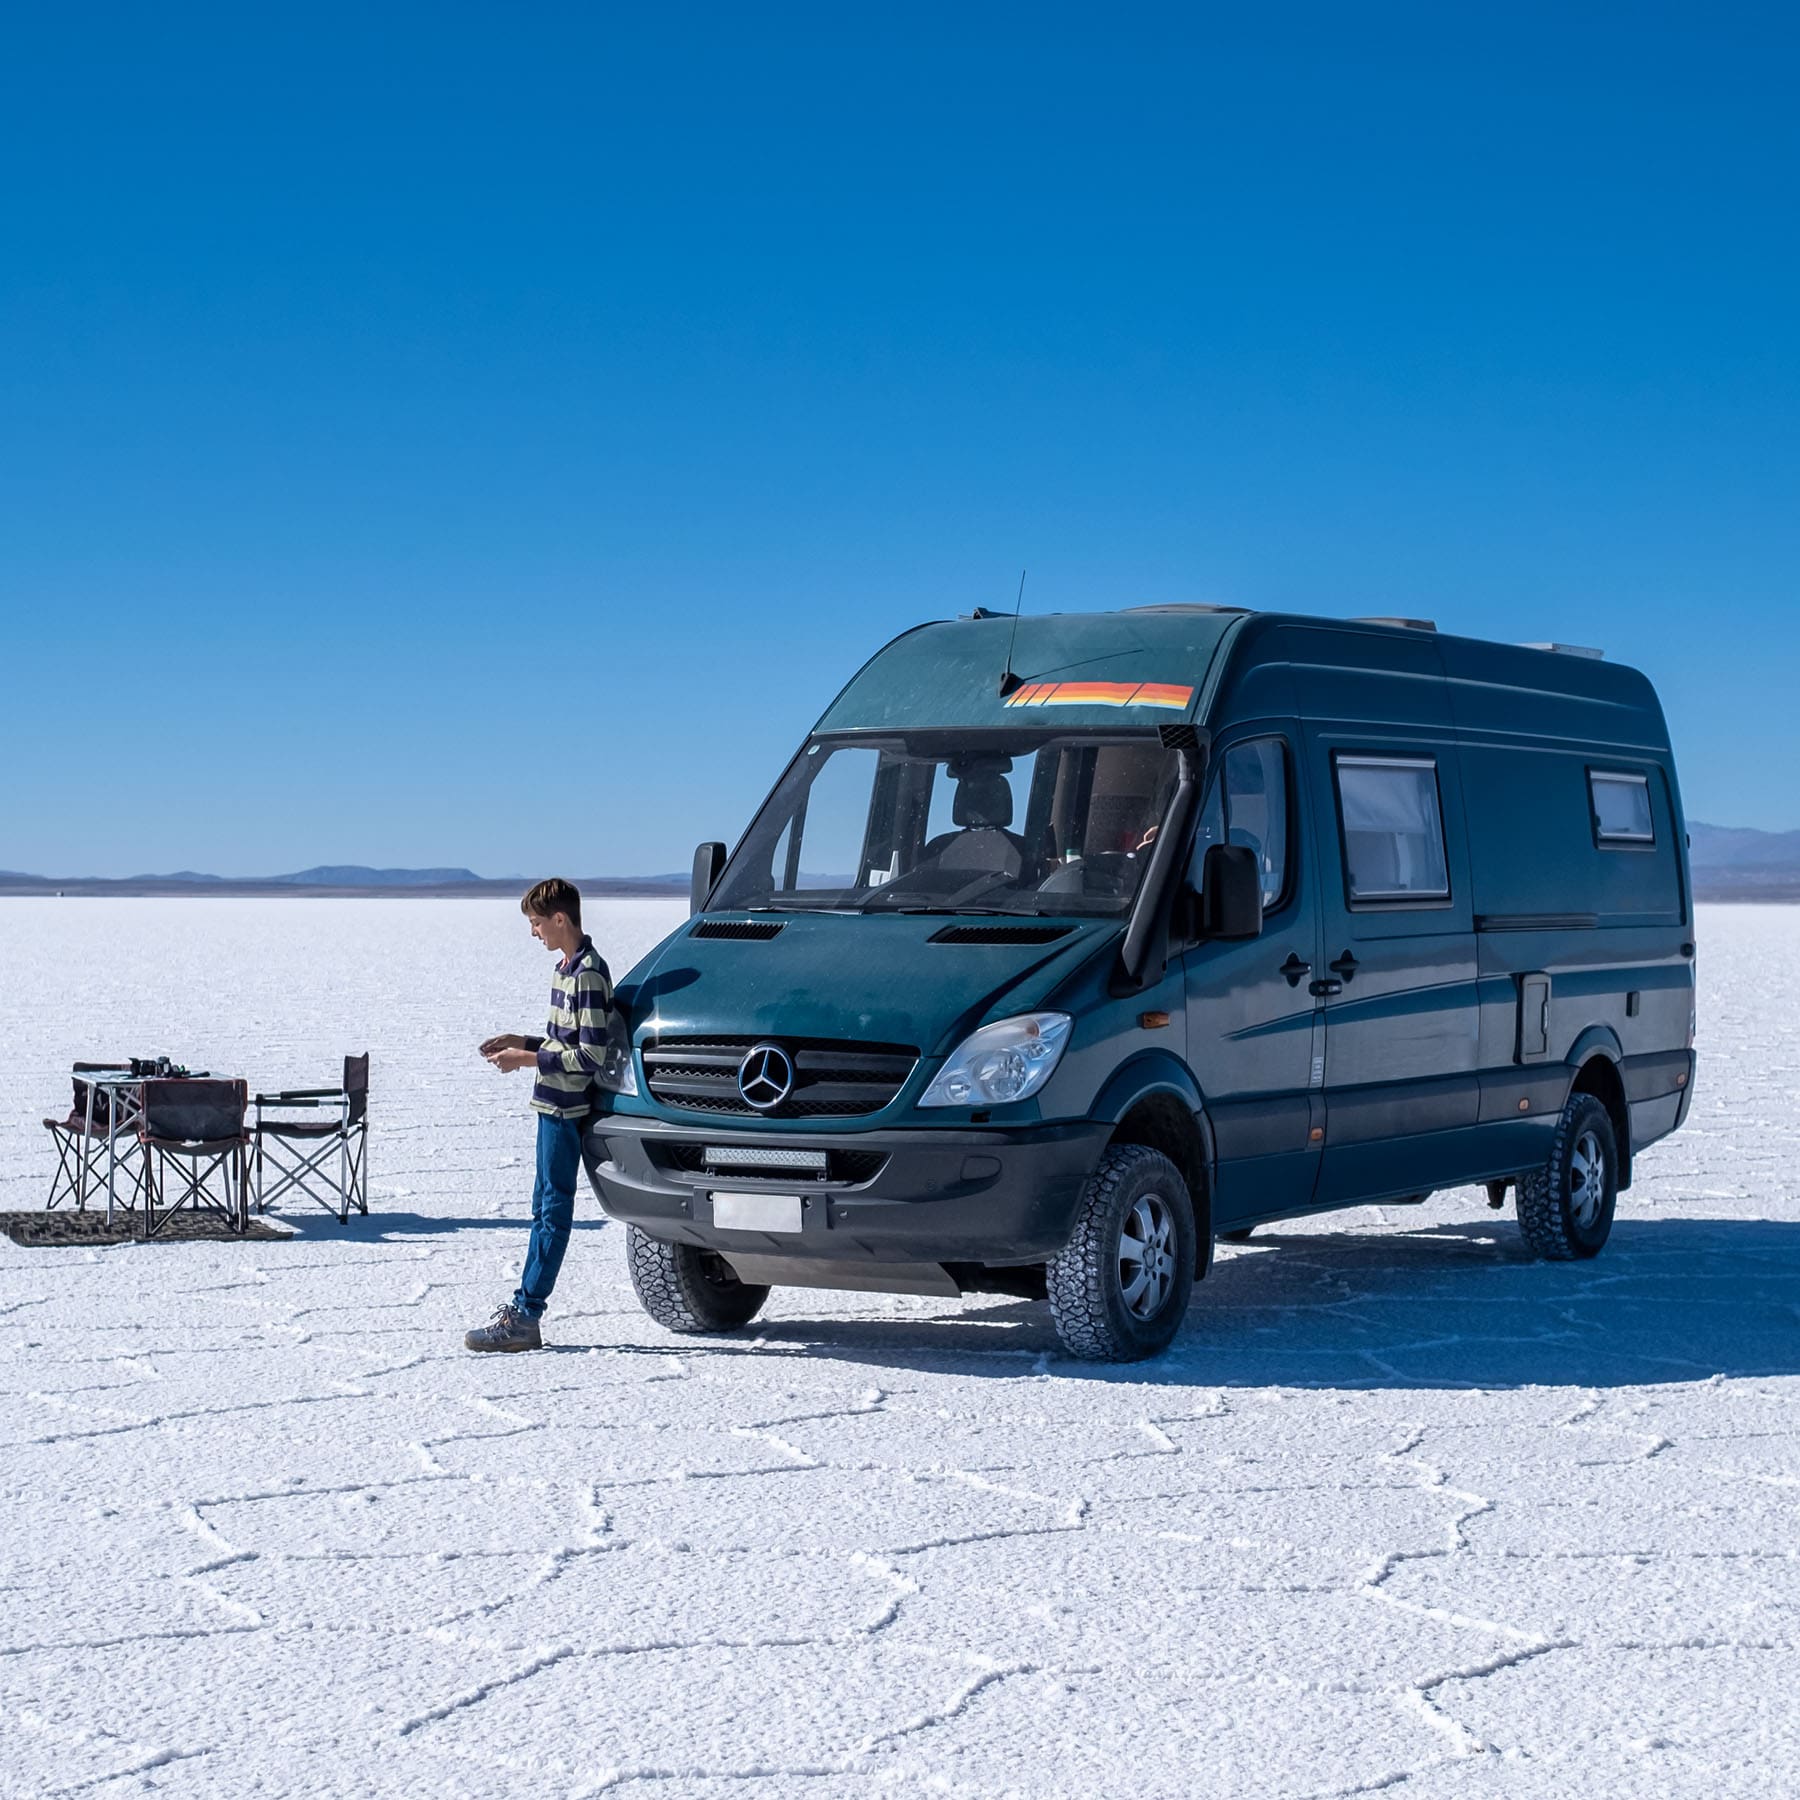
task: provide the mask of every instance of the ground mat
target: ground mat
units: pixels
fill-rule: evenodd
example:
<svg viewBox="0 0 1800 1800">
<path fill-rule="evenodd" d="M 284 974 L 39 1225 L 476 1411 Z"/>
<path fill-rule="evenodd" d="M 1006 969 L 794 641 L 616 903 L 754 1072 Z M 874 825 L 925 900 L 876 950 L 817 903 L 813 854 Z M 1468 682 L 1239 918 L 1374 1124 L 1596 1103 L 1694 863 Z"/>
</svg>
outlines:
<svg viewBox="0 0 1800 1800">
<path fill-rule="evenodd" d="M 27 1247 L 56 1247 L 104 1245 L 140 1241 L 153 1243 L 192 1242 L 274 1241 L 290 1238 L 296 1234 L 253 1219 L 244 1235 L 232 1230 L 224 1220 L 211 1215 L 184 1212 L 160 1225 L 156 1237 L 143 1241 L 141 1220 L 128 1213 L 117 1213 L 109 1228 L 104 1209 L 79 1212 L 59 1209 L 54 1211 L 0 1212 L 0 1228 L 14 1243 Z"/>
</svg>

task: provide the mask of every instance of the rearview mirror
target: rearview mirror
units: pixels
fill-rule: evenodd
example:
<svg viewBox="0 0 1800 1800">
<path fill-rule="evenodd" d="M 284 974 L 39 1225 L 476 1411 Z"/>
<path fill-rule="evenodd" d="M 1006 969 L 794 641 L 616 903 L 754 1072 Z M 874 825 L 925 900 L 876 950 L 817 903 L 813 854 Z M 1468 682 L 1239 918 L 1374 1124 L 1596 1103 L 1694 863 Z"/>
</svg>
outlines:
<svg viewBox="0 0 1800 1800">
<path fill-rule="evenodd" d="M 1249 846 L 1216 843 L 1208 849 L 1204 860 L 1200 910 L 1202 935 L 1216 939 L 1251 939 L 1260 935 L 1262 920 L 1262 882 L 1258 856 Z"/>
<path fill-rule="evenodd" d="M 703 842 L 696 849 L 693 860 L 690 889 L 690 914 L 696 914 L 703 910 L 723 870 L 726 860 L 726 846 L 721 842 Z"/>
</svg>

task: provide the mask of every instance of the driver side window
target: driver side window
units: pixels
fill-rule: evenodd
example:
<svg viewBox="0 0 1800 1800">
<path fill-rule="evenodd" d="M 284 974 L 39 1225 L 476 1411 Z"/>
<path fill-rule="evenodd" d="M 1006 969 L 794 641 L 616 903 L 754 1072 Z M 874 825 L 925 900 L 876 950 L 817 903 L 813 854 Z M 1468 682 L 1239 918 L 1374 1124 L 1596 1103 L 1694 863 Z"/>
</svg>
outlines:
<svg viewBox="0 0 1800 1800">
<path fill-rule="evenodd" d="M 1231 746 L 1220 759 L 1201 814 L 1189 874 L 1191 886 L 1200 887 L 1206 851 L 1214 844 L 1229 843 L 1248 847 L 1256 853 L 1262 876 L 1263 909 L 1266 914 L 1282 904 L 1287 885 L 1289 803 L 1286 748 L 1282 739 L 1270 737 L 1250 740 Z"/>
</svg>

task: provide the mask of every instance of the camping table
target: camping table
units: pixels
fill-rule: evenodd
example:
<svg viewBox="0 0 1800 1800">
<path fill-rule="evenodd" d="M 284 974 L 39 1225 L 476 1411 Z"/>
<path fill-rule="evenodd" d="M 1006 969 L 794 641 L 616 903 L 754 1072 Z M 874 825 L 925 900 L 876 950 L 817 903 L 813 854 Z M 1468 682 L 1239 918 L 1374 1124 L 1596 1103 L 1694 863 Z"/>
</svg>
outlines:
<svg viewBox="0 0 1800 1800">
<path fill-rule="evenodd" d="M 96 1179 L 93 1167 L 94 1159 L 101 1154 L 101 1142 L 93 1131 L 97 1089 L 107 1090 L 107 1128 L 104 1144 L 108 1228 L 113 1224 L 116 1201 L 116 1174 L 121 1155 L 118 1143 L 121 1125 L 131 1130 L 141 1118 L 143 1081 L 153 1077 L 120 1072 L 85 1072 L 77 1078 L 88 1083 L 76 1202 L 77 1210 L 84 1210 L 89 1187 Z M 186 1078 L 199 1078 L 205 1072 L 191 1072 Z"/>
</svg>

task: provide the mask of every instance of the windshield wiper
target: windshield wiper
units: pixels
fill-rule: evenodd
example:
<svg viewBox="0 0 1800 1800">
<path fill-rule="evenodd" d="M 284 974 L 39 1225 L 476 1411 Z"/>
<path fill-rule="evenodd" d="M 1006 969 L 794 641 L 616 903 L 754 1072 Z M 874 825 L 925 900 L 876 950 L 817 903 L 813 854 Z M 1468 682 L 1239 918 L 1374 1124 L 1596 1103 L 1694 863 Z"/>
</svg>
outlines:
<svg viewBox="0 0 1800 1800">
<path fill-rule="evenodd" d="M 1014 916 L 1015 909 L 988 906 L 915 904 L 886 907 L 879 909 L 890 914 L 908 916 Z M 856 910 L 866 914 L 873 909 L 866 905 Z"/>
<path fill-rule="evenodd" d="M 983 912 L 994 909 L 976 907 L 968 903 L 1009 885 L 1013 877 L 1002 871 L 989 871 L 963 883 L 956 891 L 944 896 L 936 903 L 927 902 L 911 907 L 903 905 L 892 907 L 893 911 L 919 911 L 933 913 Z M 874 909 L 886 895 L 893 893 L 895 889 L 883 887 L 872 894 L 859 910 L 868 911 Z"/>
</svg>

